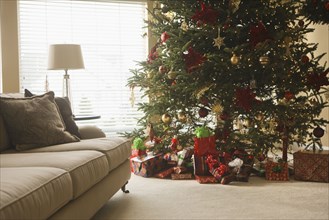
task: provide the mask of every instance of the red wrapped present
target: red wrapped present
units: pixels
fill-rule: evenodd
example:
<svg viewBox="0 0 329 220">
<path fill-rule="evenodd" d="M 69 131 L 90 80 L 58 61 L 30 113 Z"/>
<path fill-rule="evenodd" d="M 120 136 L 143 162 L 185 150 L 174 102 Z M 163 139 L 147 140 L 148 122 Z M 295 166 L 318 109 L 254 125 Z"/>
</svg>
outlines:
<svg viewBox="0 0 329 220">
<path fill-rule="evenodd" d="M 189 170 L 188 169 L 187 167 L 179 166 L 175 166 L 177 167 L 173 167 L 174 173 L 178 174 L 185 173 Z"/>
<path fill-rule="evenodd" d="M 169 153 L 166 153 L 163 157 L 166 161 L 168 165 L 175 166 L 177 165 L 178 157 L 176 153 L 172 152 L 167 152 Z"/>
<path fill-rule="evenodd" d="M 147 156 L 143 158 L 141 158 L 135 157 L 130 159 L 131 163 L 131 166 L 134 174 L 145 177 L 149 177 L 165 169 L 166 165 L 165 161 L 163 158 L 162 154 L 157 154 L 159 155 L 151 156 Z"/>
<path fill-rule="evenodd" d="M 311 181 L 322 182 L 329 182 L 329 151 L 327 150 L 323 150 L 321 151 L 299 151 L 293 154 L 294 162 L 294 178 L 297 180 Z"/>
<path fill-rule="evenodd" d="M 212 176 L 203 176 L 195 175 L 195 179 L 201 184 L 212 183 L 218 183 L 218 181 L 215 177 L 211 175 Z"/>
<path fill-rule="evenodd" d="M 138 155 L 139 150 L 137 149 L 133 149 L 131 150 L 131 154 L 130 158 L 137 157 Z"/>
<path fill-rule="evenodd" d="M 164 170 L 154 175 L 154 177 L 165 179 L 163 178 L 169 178 L 170 176 L 174 171 L 174 167 L 171 167 L 171 168 Z"/>
<path fill-rule="evenodd" d="M 146 157 L 146 151 L 144 150 L 132 149 L 130 159 L 135 158 L 133 157 L 137 157 L 139 159 L 144 159 L 142 158 Z M 132 167 L 132 163 L 130 163 L 130 166 L 131 172 L 134 172 L 133 165 Z"/>
<path fill-rule="evenodd" d="M 268 160 L 265 166 L 265 168 L 266 180 L 283 181 L 288 181 L 289 179 L 288 167 L 288 163 L 286 162 L 273 162 L 272 160 Z"/>
<path fill-rule="evenodd" d="M 176 174 L 178 173 L 172 173 L 171 176 L 172 179 L 175 180 L 181 180 L 188 179 L 192 179 L 193 177 L 192 173 L 182 173 Z"/>
</svg>

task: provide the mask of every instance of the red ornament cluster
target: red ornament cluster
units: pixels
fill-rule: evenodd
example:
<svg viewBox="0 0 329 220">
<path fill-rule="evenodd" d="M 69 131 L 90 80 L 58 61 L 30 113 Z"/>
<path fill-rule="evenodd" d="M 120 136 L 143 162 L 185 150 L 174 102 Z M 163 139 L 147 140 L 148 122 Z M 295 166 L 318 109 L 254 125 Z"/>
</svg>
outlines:
<svg viewBox="0 0 329 220">
<path fill-rule="evenodd" d="M 204 2 L 201 2 L 201 10 L 197 10 L 195 14 L 192 17 L 193 20 L 197 21 L 199 25 L 204 23 L 207 24 L 214 25 L 217 23 L 218 15 L 219 17 L 219 12 L 215 10 L 211 7 L 210 6 L 206 6 Z"/>
<path fill-rule="evenodd" d="M 252 47 L 252 48 L 256 48 L 255 47 L 258 43 L 263 42 L 266 40 L 270 40 L 272 39 L 269 33 L 264 24 L 260 21 L 259 20 L 258 24 L 251 25 L 250 30 L 250 43 Z"/>
<path fill-rule="evenodd" d="M 157 43 L 156 45 L 152 47 L 150 53 L 149 53 L 147 62 L 150 63 L 156 59 L 157 58 L 158 58 L 157 48 L 159 44 Z"/>
<path fill-rule="evenodd" d="M 254 104 L 256 104 L 260 102 L 260 101 L 255 98 L 256 96 L 249 87 L 245 88 L 237 88 L 235 93 L 236 97 L 235 103 L 237 107 L 239 107 L 243 109 L 247 112 L 249 112 Z"/>
<path fill-rule="evenodd" d="M 320 87 L 323 86 L 329 85 L 329 81 L 327 77 L 328 72 L 329 74 L 329 69 L 328 69 L 322 73 L 318 74 L 313 72 L 307 76 L 307 83 L 308 85 L 313 87 L 317 90 L 320 90 Z"/>
<path fill-rule="evenodd" d="M 203 55 L 197 52 L 191 47 L 188 50 L 187 54 L 183 54 L 183 57 L 185 61 L 187 71 L 190 72 L 191 72 L 196 68 L 198 67 L 206 61 L 206 57 Z"/>
</svg>

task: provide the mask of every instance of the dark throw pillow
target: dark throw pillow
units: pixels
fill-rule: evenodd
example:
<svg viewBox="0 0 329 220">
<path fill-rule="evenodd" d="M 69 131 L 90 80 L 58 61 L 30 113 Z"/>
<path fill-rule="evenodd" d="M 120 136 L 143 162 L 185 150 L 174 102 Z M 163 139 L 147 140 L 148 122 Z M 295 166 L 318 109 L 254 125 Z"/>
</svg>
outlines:
<svg viewBox="0 0 329 220">
<path fill-rule="evenodd" d="M 81 134 L 79 133 L 79 129 L 75 122 L 73 118 L 73 114 L 71 108 L 70 102 L 67 97 L 55 97 L 55 103 L 56 103 L 58 107 L 63 120 L 67 131 L 76 136 L 80 138 L 81 138 Z M 27 97 L 31 97 L 36 95 L 32 93 L 29 90 L 25 89 L 24 92 L 24 96 Z"/>
<path fill-rule="evenodd" d="M 65 130 L 65 126 L 60 115 L 57 105 L 55 104 L 53 92 L 49 92 L 40 96 L 35 96 L 28 98 L 8 98 L 0 97 L 0 113 L 3 117 L 10 140 L 17 150 L 26 150 L 34 148 L 79 141 L 80 139 L 66 131 Z"/>
</svg>

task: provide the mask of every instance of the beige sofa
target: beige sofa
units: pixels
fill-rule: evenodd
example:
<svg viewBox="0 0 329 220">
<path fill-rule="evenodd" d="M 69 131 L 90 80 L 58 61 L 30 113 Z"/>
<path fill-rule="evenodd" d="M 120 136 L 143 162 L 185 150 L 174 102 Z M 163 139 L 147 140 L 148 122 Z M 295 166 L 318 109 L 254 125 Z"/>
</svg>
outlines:
<svg viewBox="0 0 329 220">
<path fill-rule="evenodd" d="M 4 121 L 0 116 L 0 157 L 0 219 L 90 219 L 106 202 L 111 197 L 121 188 L 126 193 L 125 186 L 131 175 L 129 163 L 129 158 L 131 151 L 131 141 L 122 137 L 105 137 L 105 135 L 99 128 L 92 126 L 88 126 L 80 127 L 81 140 L 78 142 L 67 143 L 31 149 L 23 151 L 18 151 L 10 145 L 10 144 Z"/>
</svg>

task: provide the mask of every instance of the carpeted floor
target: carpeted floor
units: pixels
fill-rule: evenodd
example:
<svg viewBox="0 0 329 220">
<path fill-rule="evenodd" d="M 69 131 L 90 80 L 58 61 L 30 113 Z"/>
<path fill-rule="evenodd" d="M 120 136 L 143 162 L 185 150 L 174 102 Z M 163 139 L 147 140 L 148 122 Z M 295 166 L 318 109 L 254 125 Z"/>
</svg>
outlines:
<svg viewBox="0 0 329 220">
<path fill-rule="evenodd" d="M 120 191 L 108 201 L 106 205 L 94 216 L 93 220 L 106 219 L 202 219 L 269 219 L 273 220 L 282 219 L 300 220 L 298 219 L 329 219 L 329 183 L 322 183 L 295 181 L 292 176 L 289 182 L 267 181 L 263 178 L 252 176 L 247 183 L 238 182 L 234 182 L 228 185 L 212 184 L 200 184 L 195 180 L 166 180 L 154 178 L 143 178 L 133 174 L 127 187 L 130 191 L 129 195 Z"/>
</svg>

